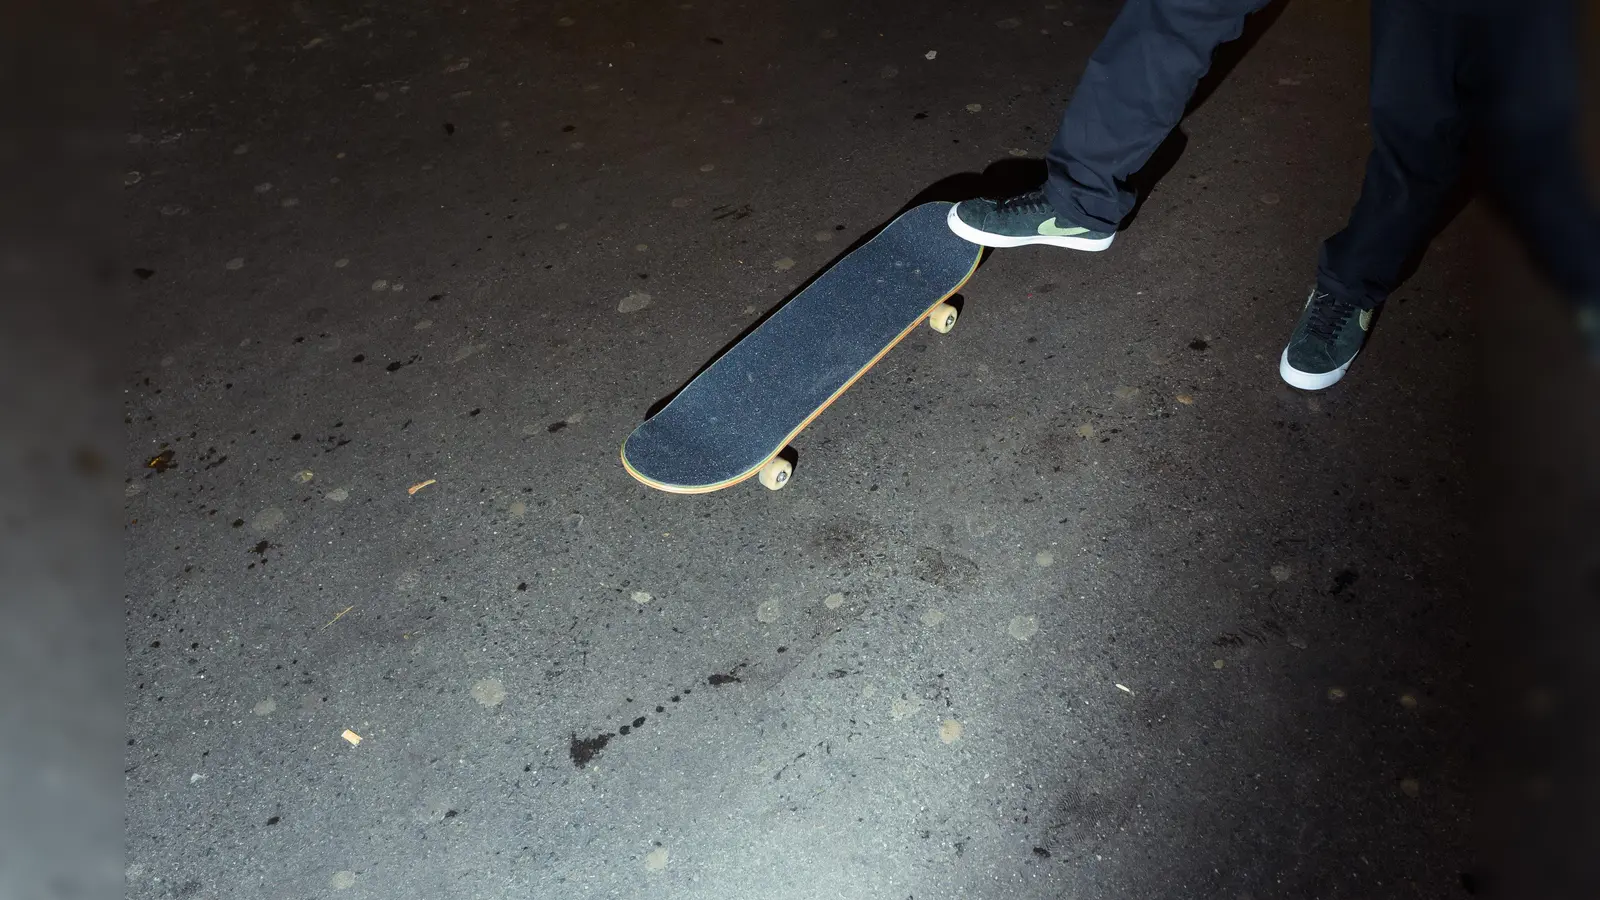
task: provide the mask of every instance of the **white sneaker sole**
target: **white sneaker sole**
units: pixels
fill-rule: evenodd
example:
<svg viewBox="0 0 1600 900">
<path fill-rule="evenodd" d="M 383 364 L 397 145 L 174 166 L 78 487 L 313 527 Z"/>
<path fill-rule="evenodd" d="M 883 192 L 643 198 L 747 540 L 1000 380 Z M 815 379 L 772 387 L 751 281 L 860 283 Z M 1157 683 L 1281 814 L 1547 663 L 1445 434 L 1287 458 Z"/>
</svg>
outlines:
<svg viewBox="0 0 1600 900">
<path fill-rule="evenodd" d="M 948 215 L 947 221 L 950 229 L 958 236 L 972 243 L 988 247 L 1007 248 L 1041 244 L 1091 252 L 1105 250 L 1113 241 L 1115 234 L 1102 238 L 1091 238 L 1068 236 L 1006 236 L 980 231 L 961 221 L 953 205 Z"/>
<path fill-rule="evenodd" d="M 1287 356 L 1287 347 L 1280 358 L 1280 377 L 1291 386 L 1305 390 L 1320 390 L 1325 389 L 1340 381 L 1354 360 L 1354 357 L 1336 369 L 1325 373 L 1307 373 L 1294 368 L 1289 362 Z"/>
</svg>

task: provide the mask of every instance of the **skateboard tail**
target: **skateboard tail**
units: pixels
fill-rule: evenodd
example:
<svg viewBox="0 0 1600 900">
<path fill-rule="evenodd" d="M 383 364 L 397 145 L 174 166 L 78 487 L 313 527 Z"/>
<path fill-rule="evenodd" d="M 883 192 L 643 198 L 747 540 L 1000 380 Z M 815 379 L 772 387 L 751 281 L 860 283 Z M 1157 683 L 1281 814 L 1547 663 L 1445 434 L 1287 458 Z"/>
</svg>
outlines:
<svg viewBox="0 0 1600 900">
<path fill-rule="evenodd" d="M 941 296 L 929 304 L 925 310 L 857 371 L 802 422 L 789 432 L 778 445 L 764 458 L 747 470 L 735 476 L 710 484 L 681 485 L 662 482 L 651 478 L 637 470 L 628 460 L 626 439 L 620 450 L 621 461 L 626 471 L 634 478 L 645 485 L 665 492 L 681 494 L 704 494 L 731 487 L 754 476 L 819 416 L 907 336 L 926 321 L 933 310 L 960 291 L 975 272 L 982 259 L 982 253 L 976 255 L 967 271 L 956 284 Z"/>
</svg>

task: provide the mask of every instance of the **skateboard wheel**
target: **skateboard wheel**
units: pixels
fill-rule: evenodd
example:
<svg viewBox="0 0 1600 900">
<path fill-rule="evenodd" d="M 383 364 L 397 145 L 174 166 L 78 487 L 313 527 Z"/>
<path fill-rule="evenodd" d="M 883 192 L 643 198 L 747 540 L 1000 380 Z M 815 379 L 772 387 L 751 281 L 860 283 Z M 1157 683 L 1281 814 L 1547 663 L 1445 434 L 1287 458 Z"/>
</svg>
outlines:
<svg viewBox="0 0 1600 900">
<path fill-rule="evenodd" d="M 958 314 L 954 306 L 947 303 L 940 303 L 931 311 L 928 322 L 931 328 L 935 331 L 942 334 L 949 333 L 955 326 Z"/>
<path fill-rule="evenodd" d="M 770 490 L 779 490 L 787 484 L 792 473 L 792 464 L 787 460 L 775 458 L 763 466 L 757 476 L 760 483 Z"/>
</svg>

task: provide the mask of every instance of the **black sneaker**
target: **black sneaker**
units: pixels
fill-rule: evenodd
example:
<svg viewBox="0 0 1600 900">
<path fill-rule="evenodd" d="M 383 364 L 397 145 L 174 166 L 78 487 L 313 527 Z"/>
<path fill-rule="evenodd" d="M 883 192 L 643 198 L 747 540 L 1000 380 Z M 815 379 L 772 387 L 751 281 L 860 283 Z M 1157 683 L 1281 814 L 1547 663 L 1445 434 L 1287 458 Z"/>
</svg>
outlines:
<svg viewBox="0 0 1600 900">
<path fill-rule="evenodd" d="M 1279 374 L 1289 385 L 1306 390 L 1321 390 L 1334 384 L 1342 378 L 1366 340 L 1375 312 L 1313 287 L 1297 325 L 1281 357 Z"/>
<path fill-rule="evenodd" d="M 1041 189 L 999 201 L 980 199 L 963 201 L 952 208 L 948 216 L 949 227 L 957 235 L 970 242 L 989 247 L 1015 247 L 1036 244 L 1043 244 L 1087 251 L 1101 251 L 1112 243 L 1115 233 L 1099 231 L 1060 220 Z"/>
</svg>

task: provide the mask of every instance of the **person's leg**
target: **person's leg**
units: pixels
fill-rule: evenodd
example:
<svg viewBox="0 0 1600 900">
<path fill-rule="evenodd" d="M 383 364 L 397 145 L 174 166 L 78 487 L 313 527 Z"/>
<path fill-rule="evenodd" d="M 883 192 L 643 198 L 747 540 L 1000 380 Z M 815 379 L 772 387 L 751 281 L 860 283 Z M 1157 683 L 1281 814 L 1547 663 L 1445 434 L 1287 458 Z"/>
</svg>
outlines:
<svg viewBox="0 0 1600 900">
<path fill-rule="evenodd" d="M 1125 181 L 1142 167 L 1179 122 L 1199 82 L 1210 67 L 1213 50 L 1241 34 L 1246 16 L 1266 5 L 1269 0 L 1128 0 L 1087 64 L 1047 154 L 1048 178 L 1044 194 L 1062 218 L 1097 231 L 1115 232 L 1138 198 Z"/>
<path fill-rule="evenodd" d="M 1397 287 L 1408 261 L 1419 252 L 1440 223 L 1439 218 L 1457 184 L 1464 163 L 1469 120 L 1457 81 L 1466 60 L 1469 21 L 1418 0 L 1380 0 L 1371 4 L 1372 25 L 1369 100 L 1372 143 L 1360 196 L 1344 228 L 1322 244 L 1317 275 L 1319 289 L 1367 308 L 1376 308 Z"/>
<path fill-rule="evenodd" d="M 1482 20 L 1479 39 L 1481 71 L 1475 73 L 1475 135 L 1494 191 L 1535 260 L 1580 308 L 1580 321 L 1600 337 L 1594 323 L 1600 322 L 1600 211 L 1579 155 L 1579 69 L 1578 38 L 1582 24 L 1576 6 L 1569 0 L 1541 0 L 1511 13 Z"/>
<path fill-rule="evenodd" d="M 1005 247 L 1044 244 L 1092 251 L 1106 249 L 1137 198 L 1125 180 L 1140 169 L 1180 120 L 1217 46 L 1240 35 L 1246 15 L 1266 5 L 1269 0 L 1128 0 L 1086 67 L 1047 156 L 1048 182 L 1040 188 L 1006 200 L 968 199 L 950 210 L 950 229 L 965 239 L 987 246 Z"/>
<path fill-rule="evenodd" d="M 1398 285 L 1408 261 L 1424 247 L 1455 187 L 1464 161 L 1467 118 L 1457 84 L 1467 51 L 1468 19 L 1417 0 L 1376 0 L 1372 3 L 1371 65 L 1369 95 L 1372 142 L 1361 193 L 1345 227 L 1322 244 L 1316 283 L 1280 361 L 1280 375 L 1296 388 L 1321 389 L 1339 381 L 1361 348 L 1377 308 Z"/>
</svg>

